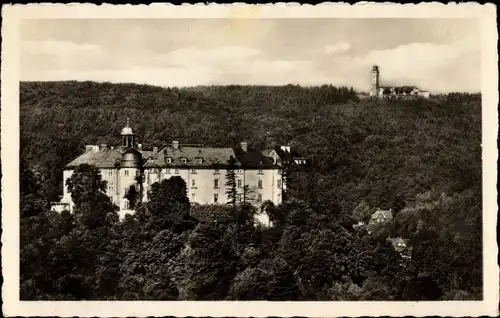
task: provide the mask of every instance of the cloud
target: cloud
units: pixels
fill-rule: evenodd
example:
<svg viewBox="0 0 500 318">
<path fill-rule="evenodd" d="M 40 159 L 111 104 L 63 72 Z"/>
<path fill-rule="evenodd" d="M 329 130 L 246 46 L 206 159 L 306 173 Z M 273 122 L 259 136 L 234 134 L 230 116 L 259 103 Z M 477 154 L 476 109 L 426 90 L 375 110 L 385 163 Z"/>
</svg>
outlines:
<svg viewBox="0 0 500 318">
<path fill-rule="evenodd" d="M 227 85 L 231 84 L 252 85 L 278 85 L 291 84 L 314 85 L 323 84 L 327 80 L 316 67 L 312 61 L 302 60 L 270 59 L 259 49 L 242 46 L 222 46 L 215 48 L 202 48 L 191 46 L 160 54 L 149 52 L 136 55 L 131 53 L 125 56 L 108 53 L 100 57 L 100 67 L 90 67 L 88 63 L 85 67 L 79 68 L 74 66 L 81 61 L 88 61 L 85 54 L 97 48 L 89 46 L 78 47 L 73 45 L 64 46 L 59 43 L 55 45 L 46 45 L 43 52 L 56 58 L 50 61 L 43 54 L 39 56 L 33 55 L 31 61 L 43 59 L 50 64 L 41 69 L 28 67 L 23 67 L 22 77 L 27 80 L 83 80 L 106 81 L 118 83 L 123 82 L 133 82 L 164 86 Z M 60 64 L 61 58 L 66 59 L 66 63 Z M 60 50 L 54 50 L 58 47 L 64 48 Z"/>
<path fill-rule="evenodd" d="M 105 51 L 98 45 L 65 41 L 46 40 L 44 41 L 22 41 L 20 46 L 21 58 L 21 75 L 27 72 L 33 72 L 37 70 L 58 69 L 77 69 L 100 68 L 105 64 L 108 57 Z"/>
<path fill-rule="evenodd" d="M 195 66 L 218 65 L 222 66 L 243 61 L 248 61 L 260 56 L 261 52 L 259 50 L 246 47 L 234 46 L 221 46 L 223 47 L 205 49 L 194 47 L 181 48 L 165 54 L 161 54 L 153 57 L 152 62 L 156 64 L 176 65 L 185 67 L 188 66 Z"/>
<path fill-rule="evenodd" d="M 43 41 L 21 41 L 21 51 L 34 53 L 45 54 L 71 55 L 74 54 L 84 54 L 99 55 L 103 53 L 101 49 L 98 45 L 82 43 L 82 44 L 77 43 L 69 41 L 64 41 L 47 40 Z"/>
<path fill-rule="evenodd" d="M 166 42 L 162 49 L 130 44 L 125 39 L 123 43 L 114 46 L 51 40 L 37 41 L 25 41 L 21 43 L 21 79 L 26 80 L 87 80 L 117 82 L 133 82 L 164 86 L 227 85 L 231 84 L 254 85 L 275 85 L 298 84 L 306 86 L 328 84 L 351 86 L 365 91 L 370 88 L 370 71 L 372 65 L 379 65 L 381 72 L 381 81 L 388 85 L 414 85 L 434 92 L 449 91 L 480 91 L 480 41 L 478 36 L 469 36 L 451 43 L 433 43 L 419 42 L 368 51 L 360 52 L 358 47 L 342 40 L 324 47 L 319 41 L 308 45 L 290 41 L 293 45 L 272 47 L 269 42 L 204 46 L 196 41 L 175 46 Z"/>
<path fill-rule="evenodd" d="M 332 44 L 325 46 L 324 50 L 326 54 L 331 55 L 347 52 L 351 47 L 351 45 L 349 43 L 345 42 L 338 42 L 340 43 Z"/>
<path fill-rule="evenodd" d="M 331 62 L 333 66 L 329 69 L 345 79 L 345 84 L 367 90 L 370 86 L 370 73 L 372 65 L 379 65 L 382 84 L 391 85 L 414 85 L 424 89 L 436 92 L 461 91 L 480 91 L 480 47 L 477 39 L 470 37 L 448 44 L 422 43 L 413 43 L 399 46 L 389 49 L 371 51 L 365 55 L 356 57 L 350 56 L 335 57 Z"/>
</svg>

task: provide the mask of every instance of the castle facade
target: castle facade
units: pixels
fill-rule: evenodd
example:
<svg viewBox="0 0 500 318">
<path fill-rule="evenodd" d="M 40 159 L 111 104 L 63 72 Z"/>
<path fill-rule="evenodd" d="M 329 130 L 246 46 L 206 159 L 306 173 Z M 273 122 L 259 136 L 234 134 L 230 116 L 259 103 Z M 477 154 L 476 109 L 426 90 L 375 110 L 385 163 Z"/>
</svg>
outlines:
<svg viewBox="0 0 500 318">
<path fill-rule="evenodd" d="M 234 170 L 237 193 L 237 201 L 247 201 L 259 207 L 265 200 L 278 204 L 282 202 L 286 185 L 283 181 L 283 164 L 305 165 L 305 159 L 292 154 L 288 145 L 259 151 L 248 146 L 247 142 L 242 142 L 237 148 L 225 147 L 211 147 L 196 145 L 184 145 L 175 140 L 166 145 L 147 150 L 136 143 L 136 137 L 128 123 L 121 131 L 122 145 L 118 147 L 109 147 L 105 145 L 88 145 L 83 153 L 66 166 L 63 173 L 64 183 L 63 197 L 59 203 L 53 205 L 53 210 L 73 209 L 74 204 L 67 189 L 67 181 L 80 164 L 96 165 L 107 184 L 106 194 L 119 209 L 121 216 L 135 212 L 126 196 L 131 187 L 135 187 L 138 193 L 142 190 L 142 202 L 148 201 L 148 192 L 152 184 L 178 175 L 185 181 L 190 201 L 201 204 L 223 204 L 228 203 L 226 180 L 228 169 Z M 230 159 L 235 163 L 229 166 Z"/>
</svg>

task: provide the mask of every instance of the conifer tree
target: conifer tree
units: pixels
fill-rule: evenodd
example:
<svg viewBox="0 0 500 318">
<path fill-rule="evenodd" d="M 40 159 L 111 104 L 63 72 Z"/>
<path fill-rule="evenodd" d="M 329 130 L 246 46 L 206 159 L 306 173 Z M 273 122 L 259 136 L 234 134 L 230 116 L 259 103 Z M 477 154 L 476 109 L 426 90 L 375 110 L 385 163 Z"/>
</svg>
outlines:
<svg viewBox="0 0 500 318">
<path fill-rule="evenodd" d="M 232 155 L 228 161 L 228 166 L 226 174 L 226 194 L 228 199 L 228 203 L 235 207 L 237 199 L 236 181 L 235 172 L 236 164 L 236 160 Z"/>
<path fill-rule="evenodd" d="M 130 205 L 130 209 L 134 210 L 137 205 L 140 201 L 140 194 L 135 185 L 131 185 L 127 191 L 125 196 L 123 197 L 125 198 L 129 201 Z"/>
</svg>

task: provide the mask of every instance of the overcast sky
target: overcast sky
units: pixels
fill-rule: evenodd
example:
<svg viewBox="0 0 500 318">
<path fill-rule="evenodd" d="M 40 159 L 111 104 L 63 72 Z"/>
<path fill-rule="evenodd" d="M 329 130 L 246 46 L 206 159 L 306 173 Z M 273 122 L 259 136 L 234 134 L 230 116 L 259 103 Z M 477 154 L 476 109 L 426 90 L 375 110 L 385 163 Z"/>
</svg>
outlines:
<svg viewBox="0 0 500 318">
<path fill-rule="evenodd" d="M 186 19 L 111 19 L 95 20 L 60 19 L 56 20 L 24 20 L 21 29 L 21 81 L 82 80 L 143 83 L 162 86 L 226 85 L 230 84 L 271 85 L 299 84 L 304 86 L 328 84 L 352 86 L 360 90 L 369 90 L 371 65 L 378 64 L 381 71 L 381 81 L 388 85 L 416 85 L 422 89 L 437 92 L 461 91 L 480 92 L 480 30 L 477 20 L 455 19 Z"/>
</svg>

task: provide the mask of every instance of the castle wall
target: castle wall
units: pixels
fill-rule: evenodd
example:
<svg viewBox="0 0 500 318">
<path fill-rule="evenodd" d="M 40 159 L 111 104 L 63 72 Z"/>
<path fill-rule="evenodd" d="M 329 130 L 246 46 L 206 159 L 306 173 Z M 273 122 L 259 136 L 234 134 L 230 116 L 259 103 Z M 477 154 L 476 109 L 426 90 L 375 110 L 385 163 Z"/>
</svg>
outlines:
<svg viewBox="0 0 500 318">
<path fill-rule="evenodd" d="M 191 202 L 195 202 L 201 204 L 212 204 L 217 203 L 224 204 L 229 202 L 226 192 L 226 176 L 227 170 L 222 169 L 218 171 L 214 169 L 177 169 L 173 168 L 167 169 L 154 169 L 150 168 L 145 170 L 144 191 L 144 200 L 147 201 L 147 192 L 154 183 L 162 180 L 169 179 L 174 176 L 179 176 L 186 182 L 188 198 Z M 278 169 L 247 169 L 243 170 L 235 170 L 235 174 L 237 193 L 242 199 L 244 187 L 247 184 L 250 190 L 249 197 L 251 197 L 256 205 L 259 205 L 266 200 L 270 200 L 276 203 L 281 203 L 281 188 L 278 188 L 278 180 L 281 180 Z M 261 182 L 262 188 L 259 188 L 259 179 Z"/>
<path fill-rule="evenodd" d="M 61 202 L 65 203 L 69 203 L 70 209 L 71 210 L 72 210 L 74 205 L 71 198 L 71 194 L 72 193 L 68 192 L 67 185 L 67 181 L 73 174 L 74 170 L 71 169 L 71 170 L 68 169 L 63 171 L 63 197 L 61 201 Z"/>
</svg>

